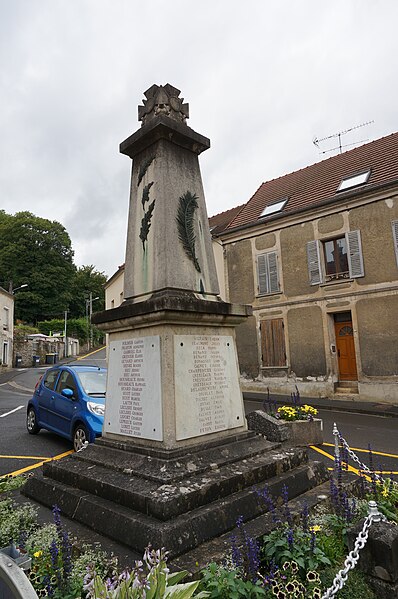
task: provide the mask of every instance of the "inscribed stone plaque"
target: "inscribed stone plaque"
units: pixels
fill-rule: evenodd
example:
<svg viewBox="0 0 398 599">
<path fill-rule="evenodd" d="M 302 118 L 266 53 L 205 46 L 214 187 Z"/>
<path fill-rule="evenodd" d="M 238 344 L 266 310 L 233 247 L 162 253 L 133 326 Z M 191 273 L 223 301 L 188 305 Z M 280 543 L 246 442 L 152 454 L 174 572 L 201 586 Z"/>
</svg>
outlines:
<svg viewBox="0 0 398 599">
<path fill-rule="evenodd" d="M 174 337 L 175 363 L 175 372 L 176 432 L 177 441 L 238 427 L 244 426 L 243 403 L 239 383 L 237 359 L 234 342 L 232 336 L 183 335 Z"/>
<path fill-rule="evenodd" d="M 104 432 L 160 441 L 163 441 L 161 387 L 160 364 L 160 336 L 151 336 L 140 338 L 112 341 L 109 348 L 109 358 L 106 407 L 105 411 Z"/>
</svg>

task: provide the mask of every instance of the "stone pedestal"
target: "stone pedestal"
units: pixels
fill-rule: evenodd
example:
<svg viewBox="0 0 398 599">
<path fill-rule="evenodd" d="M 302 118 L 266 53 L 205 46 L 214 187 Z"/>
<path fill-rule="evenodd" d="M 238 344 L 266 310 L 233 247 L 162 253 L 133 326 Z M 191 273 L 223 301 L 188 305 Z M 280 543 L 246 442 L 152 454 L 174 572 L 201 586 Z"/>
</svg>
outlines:
<svg viewBox="0 0 398 599">
<path fill-rule="evenodd" d="M 235 434 L 246 430 L 242 396 L 239 385 L 239 373 L 235 342 L 235 325 L 244 319 L 249 311 L 247 307 L 200 300 L 193 296 L 168 293 L 142 303 L 126 302 L 118 308 L 95 315 L 95 323 L 109 334 L 109 367 L 106 408 L 103 435 L 105 439 L 132 441 L 138 445 L 156 448 L 170 449 L 197 444 L 202 439 L 209 441 L 222 439 L 233 431 Z"/>
</svg>

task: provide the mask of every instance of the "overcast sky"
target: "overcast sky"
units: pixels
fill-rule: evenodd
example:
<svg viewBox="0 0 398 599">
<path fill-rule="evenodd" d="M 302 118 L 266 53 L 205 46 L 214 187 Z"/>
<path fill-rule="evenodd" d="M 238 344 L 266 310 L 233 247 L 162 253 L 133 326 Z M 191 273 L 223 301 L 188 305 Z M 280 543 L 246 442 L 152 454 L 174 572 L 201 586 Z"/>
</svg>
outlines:
<svg viewBox="0 0 398 599">
<path fill-rule="evenodd" d="M 39 216 L 62 222 L 71 236 L 77 265 L 90 264 L 110 276 L 124 260 L 131 160 L 118 152 L 119 143 L 139 128 L 137 105 L 142 103 L 143 93 L 153 84 L 173 84 L 190 105 L 189 127 L 211 139 L 211 148 L 199 157 L 209 216 L 246 202 L 263 182 L 298 169 L 333 154 L 320 154 L 313 141 L 374 119 L 374 123 L 342 137 L 345 144 L 375 139 L 398 130 L 397 111 L 398 2 L 394 0 L 172 0 L 0 0 L 0 207 L 10 213 L 28 210 Z M 335 137 L 320 144 L 323 151 L 336 146 Z"/>
</svg>

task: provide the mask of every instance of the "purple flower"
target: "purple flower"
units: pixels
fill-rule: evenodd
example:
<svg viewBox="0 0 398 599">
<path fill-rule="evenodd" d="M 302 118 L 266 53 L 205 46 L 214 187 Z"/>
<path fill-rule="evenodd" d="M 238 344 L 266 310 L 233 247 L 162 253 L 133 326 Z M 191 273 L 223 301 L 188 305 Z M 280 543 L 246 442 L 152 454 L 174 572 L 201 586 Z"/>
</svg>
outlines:
<svg viewBox="0 0 398 599">
<path fill-rule="evenodd" d="M 293 549 L 294 541 L 294 534 L 292 529 L 290 528 L 289 527 L 287 534 L 287 542 L 288 540 L 289 549 L 291 550 Z"/>
</svg>

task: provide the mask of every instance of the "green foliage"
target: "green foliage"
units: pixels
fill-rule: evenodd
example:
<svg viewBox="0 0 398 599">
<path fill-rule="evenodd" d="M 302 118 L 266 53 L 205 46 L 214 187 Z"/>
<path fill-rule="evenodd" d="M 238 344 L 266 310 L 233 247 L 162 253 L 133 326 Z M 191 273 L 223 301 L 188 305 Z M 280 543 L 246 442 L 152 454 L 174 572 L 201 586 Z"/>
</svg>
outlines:
<svg viewBox="0 0 398 599">
<path fill-rule="evenodd" d="M 383 483 L 380 481 L 376 481 L 375 486 L 375 495 L 370 493 L 367 497 L 367 501 L 375 499 L 378 505 L 379 511 L 389 520 L 398 523 L 398 483 L 389 478 L 386 478 Z"/>
<path fill-rule="evenodd" d="M 143 562 L 137 562 L 134 568 L 130 571 L 124 571 L 119 575 L 105 580 L 94 571 L 92 575 L 88 574 L 84 588 L 87 594 L 87 599 L 96 599 L 100 597 L 107 597 L 107 599 L 115 599 L 123 597 L 125 599 L 190 599 L 193 595 L 197 598 L 204 598 L 210 596 L 205 592 L 195 593 L 200 581 L 180 583 L 188 575 L 187 571 L 170 574 L 166 564 L 166 555 L 163 550 L 152 550 L 148 547 L 143 558 Z"/>
<path fill-rule="evenodd" d="M 367 583 L 364 574 L 362 573 L 357 568 L 350 571 L 346 582 L 342 589 L 338 593 L 338 599 L 378 599 Z M 326 591 L 332 584 L 337 572 L 336 572 L 335 568 L 328 568 L 319 572 L 323 590 Z"/>
<path fill-rule="evenodd" d="M 239 598 L 254 599 L 266 596 L 265 590 L 261 587 L 261 583 L 254 583 L 249 580 L 244 580 L 240 571 L 236 569 L 231 569 L 211 562 L 201 573 L 202 577 L 200 583 L 199 589 L 210 593 L 209 596 L 212 599 L 239 599 Z"/>
<path fill-rule="evenodd" d="M 27 479 L 23 476 L 14 476 L 16 477 L 9 476 L 4 477 L 0 477 L 0 493 L 6 493 L 6 492 L 21 488 L 25 483 Z"/>
<path fill-rule="evenodd" d="M 86 317 L 87 313 L 86 311 L 87 301 L 91 292 L 93 298 L 100 298 L 92 302 L 92 306 L 93 312 L 102 311 L 105 307 L 105 298 L 104 285 L 107 279 L 106 275 L 102 272 L 97 271 L 93 265 L 85 265 L 77 269 L 73 278 L 71 289 L 71 298 L 68 305 L 69 310 L 68 319 L 77 319 L 81 317 Z"/>
<path fill-rule="evenodd" d="M 276 565 L 280 566 L 286 561 L 296 561 L 302 574 L 310 570 L 316 569 L 332 564 L 321 548 L 317 546 L 314 542 L 311 534 L 297 527 L 293 531 L 289 530 L 289 525 L 285 524 L 280 526 L 264 537 L 262 543 L 262 555 L 269 564 L 273 560 Z"/>
<path fill-rule="evenodd" d="M 35 508 L 29 504 L 18 506 L 10 499 L 5 499 L 0 501 L 0 547 L 7 546 L 13 542 L 18 545 L 21 539 L 35 529 L 37 525 L 37 512 Z"/>
<path fill-rule="evenodd" d="M 67 320 L 67 336 L 77 338 L 81 342 L 86 342 L 89 334 L 88 322 L 86 318 L 81 318 L 77 319 L 73 319 Z M 53 319 L 46 321 L 41 321 L 37 323 L 39 332 L 46 335 L 57 333 L 63 333 L 65 324 L 63 319 Z M 103 336 L 103 333 L 97 328 L 94 326 L 92 327 L 94 344 L 99 343 Z"/>
<path fill-rule="evenodd" d="M 69 235 L 63 226 L 58 222 L 38 217 L 29 212 L 19 212 L 12 216 L 7 214 L 2 211 L 0 215 L 0 279 L 7 289 L 10 283 L 14 288 L 23 284 L 28 284 L 27 288 L 15 293 L 15 312 L 16 318 L 31 323 L 48 316 L 62 313 L 68 305 L 71 298 L 71 286 L 75 270 L 73 263 L 73 252 Z"/>
<path fill-rule="evenodd" d="M 326 533 L 322 534 L 317 534 L 317 545 L 319 548 L 326 556 L 334 566 L 341 564 L 344 560 L 347 552 L 347 548 L 344 541 L 342 536 L 337 535 L 335 534 Z"/>
</svg>

